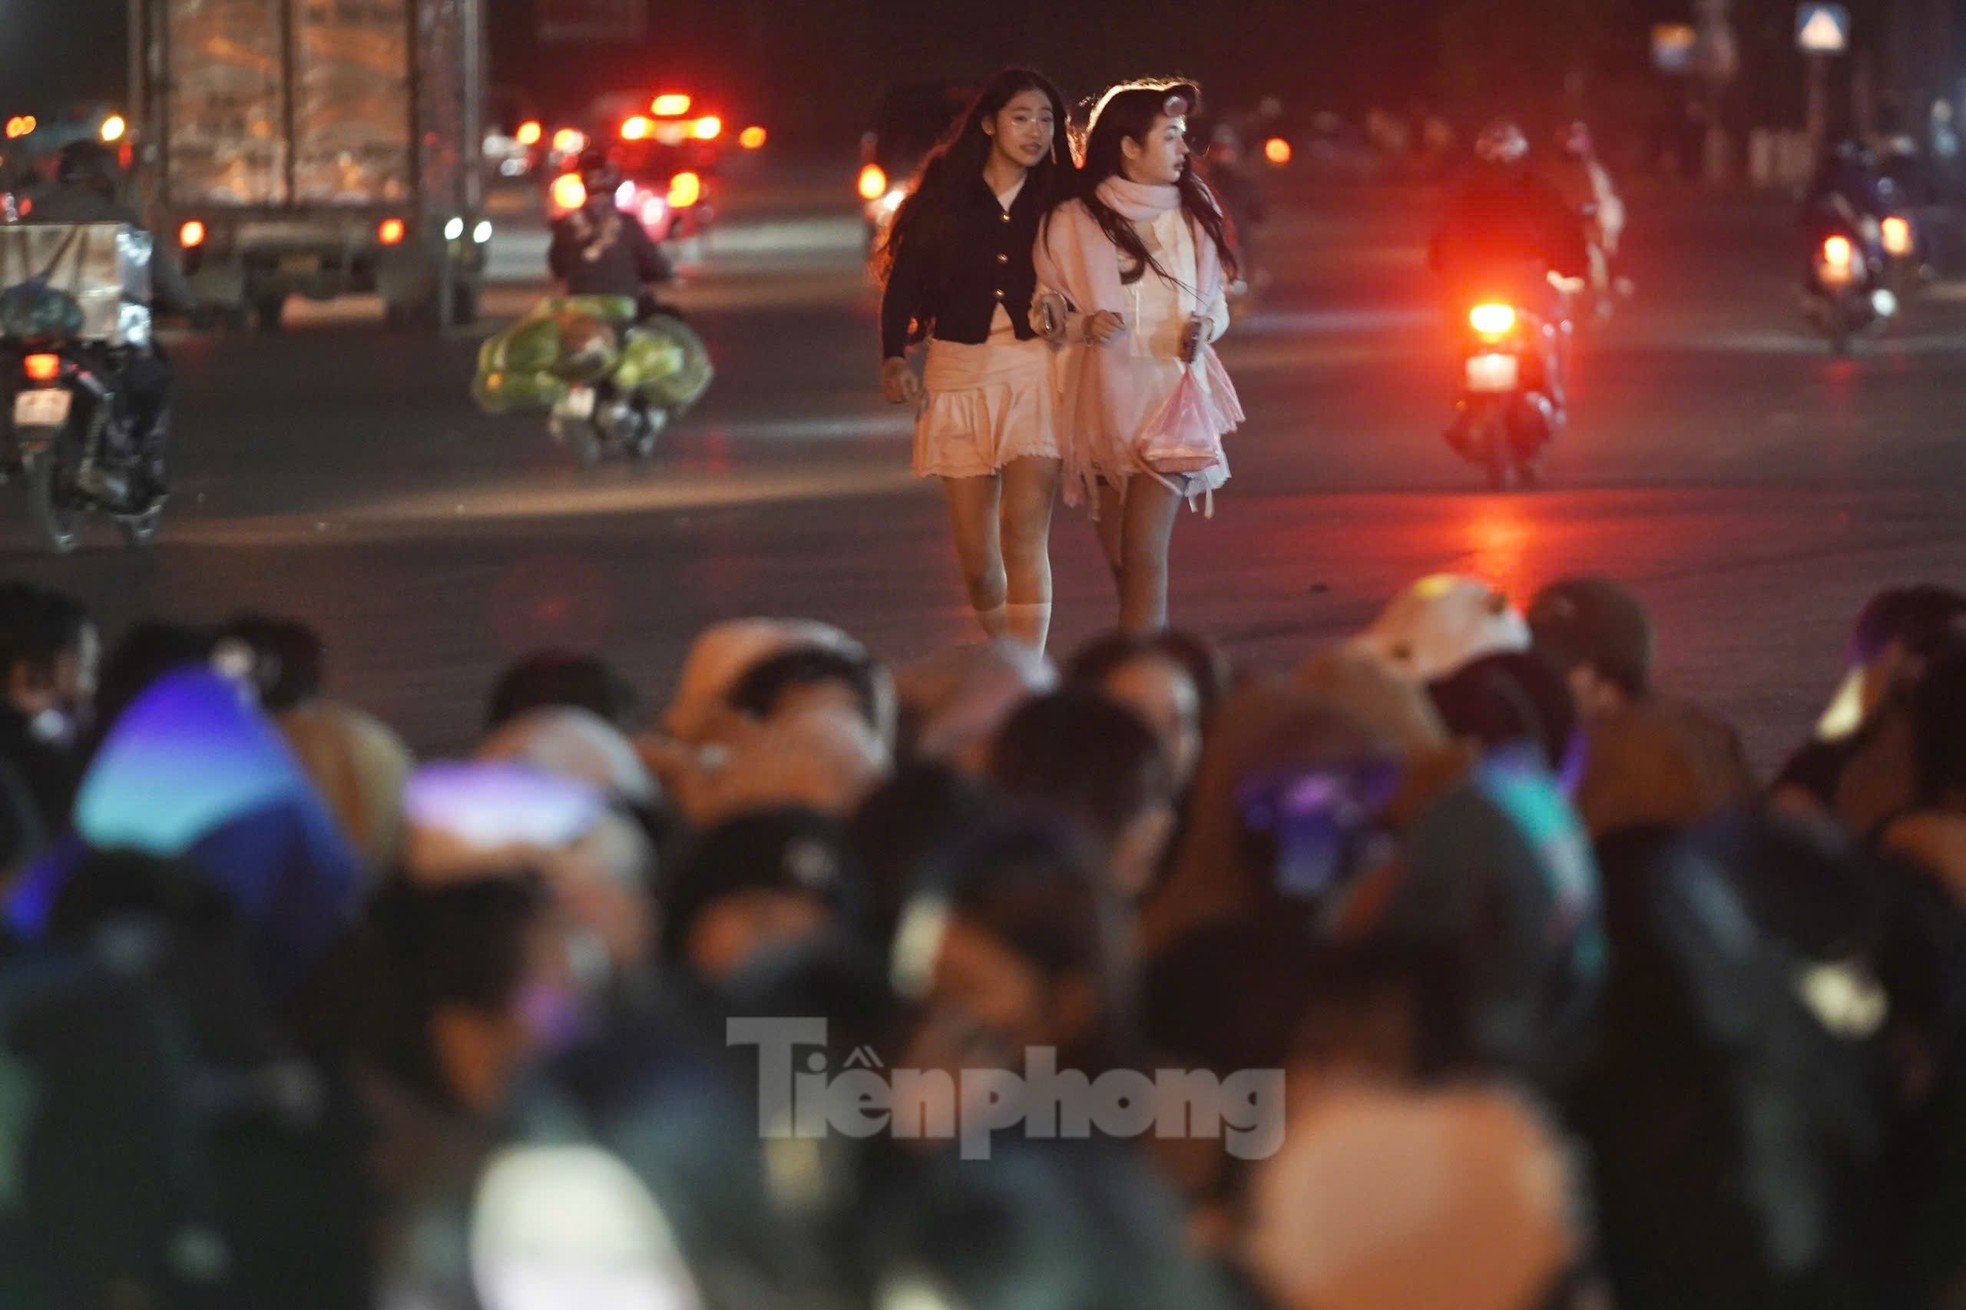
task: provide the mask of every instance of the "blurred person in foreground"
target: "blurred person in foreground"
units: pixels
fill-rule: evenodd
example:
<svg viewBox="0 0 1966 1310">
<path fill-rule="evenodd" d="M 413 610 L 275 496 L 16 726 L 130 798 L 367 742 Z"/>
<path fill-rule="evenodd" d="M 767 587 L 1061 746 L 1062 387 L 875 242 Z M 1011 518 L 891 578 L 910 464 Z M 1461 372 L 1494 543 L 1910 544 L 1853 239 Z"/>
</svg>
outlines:
<svg viewBox="0 0 1966 1310">
<path fill-rule="evenodd" d="M 0 757 L 13 767 L 34 798 L 43 830 L 51 837 L 65 831 L 81 774 L 83 741 L 92 720 L 101 658 L 101 640 L 96 626 L 80 603 L 65 594 L 25 581 L 0 582 Z"/>
</svg>

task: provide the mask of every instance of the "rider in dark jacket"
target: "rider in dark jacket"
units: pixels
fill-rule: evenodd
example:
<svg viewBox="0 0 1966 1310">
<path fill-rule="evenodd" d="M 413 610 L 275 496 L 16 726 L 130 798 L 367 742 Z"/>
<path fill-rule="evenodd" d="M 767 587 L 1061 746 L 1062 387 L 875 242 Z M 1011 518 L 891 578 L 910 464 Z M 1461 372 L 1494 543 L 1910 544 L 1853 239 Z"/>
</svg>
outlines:
<svg viewBox="0 0 1966 1310">
<path fill-rule="evenodd" d="M 1588 272 L 1588 251 L 1582 227 L 1556 187 L 1530 166 L 1528 138 L 1516 124 L 1504 122 L 1485 128 L 1477 142 L 1477 160 L 1453 189 L 1430 247 L 1430 262 L 1453 292 L 1507 290 L 1529 295 L 1532 306 L 1547 304 L 1547 272 L 1578 278 Z"/>
<path fill-rule="evenodd" d="M 170 425 L 173 374 L 168 360 L 154 339 L 147 345 L 128 352 L 117 380 L 118 413 L 133 456 L 138 485 L 132 489 L 140 508 L 163 496 L 167 490 L 165 457 Z M 24 198 L 21 220 L 30 224 L 118 223 L 143 230 L 143 219 L 117 197 L 120 165 L 112 149 L 87 139 L 67 145 L 59 152 L 55 185 L 32 189 Z M 159 243 L 154 245 L 151 263 L 152 308 L 187 314 L 195 308 L 194 296 L 176 264 Z"/>
<path fill-rule="evenodd" d="M 636 299 L 640 317 L 647 318 L 660 307 L 652 287 L 670 281 L 674 275 L 671 264 L 634 215 L 620 210 L 615 195 L 623 180 L 620 170 L 601 149 L 591 148 L 581 155 L 577 165 L 586 194 L 585 204 L 554 222 L 548 261 L 552 277 L 565 284 L 568 295 L 617 295 Z"/>
</svg>

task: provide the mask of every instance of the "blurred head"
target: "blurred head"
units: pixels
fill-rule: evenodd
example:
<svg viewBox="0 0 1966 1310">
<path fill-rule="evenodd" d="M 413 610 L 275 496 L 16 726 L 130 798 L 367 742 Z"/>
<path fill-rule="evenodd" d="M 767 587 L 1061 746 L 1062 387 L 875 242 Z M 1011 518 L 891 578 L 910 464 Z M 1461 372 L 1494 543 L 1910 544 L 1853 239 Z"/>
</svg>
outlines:
<svg viewBox="0 0 1966 1310">
<path fill-rule="evenodd" d="M 1166 640 L 1171 634 L 1141 635 L 1115 632 L 1078 651 L 1065 672 L 1067 683 L 1097 690 L 1135 713 L 1153 730 L 1170 768 L 1177 791 L 1184 791 L 1191 781 L 1199 760 L 1205 716 L 1204 692 L 1191 665 Z"/>
<path fill-rule="evenodd" d="M 1433 682 L 1481 655 L 1529 649 L 1531 641 L 1529 626 L 1504 593 L 1482 580 L 1465 575 L 1439 574 L 1422 578 L 1394 597 L 1364 633 L 1353 640 L 1355 648 L 1382 660 L 1403 677 L 1418 683 Z"/>
<path fill-rule="evenodd" d="M 884 278 L 899 251 L 919 234 L 936 226 L 980 176 L 993 155 L 1028 171 L 1026 187 L 1032 187 L 1046 210 L 1060 197 L 1073 168 L 1065 139 L 1066 110 L 1061 94 L 1046 76 L 1029 69 L 1007 67 L 988 81 L 948 136 L 924 160 L 875 257 L 875 269 Z"/>
<path fill-rule="evenodd" d="M 1433 752 L 1449 743 L 1449 732 L 1427 691 L 1398 675 L 1390 664 L 1351 646 L 1335 643 L 1314 652 L 1296 672 L 1293 681 L 1300 690 L 1323 697 L 1407 754 Z"/>
<path fill-rule="evenodd" d="M 580 779 L 516 761 L 428 764 L 414 772 L 405 790 L 406 833 L 404 863 L 408 875 L 424 885 L 438 886 L 525 870 L 538 873 L 585 950 L 583 980 L 598 989 L 614 978 L 637 975 L 653 962 L 655 849 L 644 826 L 599 788 Z"/>
<path fill-rule="evenodd" d="M 355 1055 L 440 1106 L 476 1116 L 495 1114 L 513 1080 L 531 1063 L 563 1043 L 573 987 L 573 968 L 547 892 L 536 879 L 509 875 L 430 888 L 392 879 L 372 902 L 362 941 L 362 974 L 355 1038 Z"/>
<path fill-rule="evenodd" d="M 926 870 L 936 867 L 948 852 L 967 840 L 997 812 L 1001 801 L 984 783 L 945 764 L 918 764 L 906 766 L 866 797 L 848 822 L 847 838 L 868 879 L 870 940 L 884 953 L 888 950 L 905 903 L 913 895 Z"/>
<path fill-rule="evenodd" d="M 1273 848 L 1250 840 L 1245 814 L 1249 786 L 1254 782 L 1325 770 L 1340 770 L 1393 753 L 1391 744 L 1328 701 L 1272 680 L 1252 680 L 1233 691 L 1210 729 L 1186 811 L 1185 822 L 1169 877 L 1144 907 L 1141 930 L 1149 951 L 1202 924 L 1219 919 L 1287 913 L 1294 903 L 1288 890 L 1279 885 Z"/>
<path fill-rule="evenodd" d="M 1881 591 L 1867 603 L 1854 624 L 1846 652 L 1846 678 L 1818 726 L 1818 735 L 1829 740 L 1849 735 L 1870 722 L 1881 705 L 1894 694 L 1914 687 L 1924 674 L 1928 662 L 1959 635 L 1966 634 L 1966 593 L 1932 584 Z"/>
<path fill-rule="evenodd" d="M 259 614 L 243 614 L 232 619 L 222 631 L 221 639 L 240 642 L 251 656 L 254 682 L 262 708 L 275 715 L 320 696 L 324 682 L 325 644 L 318 631 L 299 621 Z"/>
<path fill-rule="evenodd" d="M 575 167 L 584 187 L 588 205 L 612 209 L 616 206 L 615 195 L 624 180 L 622 172 L 609 150 L 600 146 L 590 146 L 579 154 Z"/>
<path fill-rule="evenodd" d="M 1601 576 L 1561 580 L 1542 589 L 1532 601 L 1527 616 L 1535 651 L 1563 675 L 1578 706 L 1586 718 L 1639 700 L 1650 693 L 1656 642 L 1650 617 L 1642 603 L 1625 587 Z"/>
<path fill-rule="evenodd" d="M 1482 656 L 1465 664 L 1449 676 L 1429 684 L 1428 692 L 1450 731 L 1478 742 L 1485 751 L 1520 744 L 1534 748 L 1547 768 L 1573 786 L 1581 763 L 1577 712 L 1568 689 L 1556 670 L 1533 652 L 1506 652 Z"/>
<path fill-rule="evenodd" d="M 562 706 L 587 710 L 624 732 L 634 730 L 640 713 L 640 699 L 631 684 L 599 656 L 567 651 L 540 651 L 520 660 L 502 672 L 488 699 L 485 725 L 488 732 L 529 710 Z"/>
<path fill-rule="evenodd" d="M 1010 799 L 1078 824 L 1098 842 L 1107 859 L 1114 892 L 1130 900 L 1146 895 L 1158 871 L 1175 819 L 1174 779 L 1158 741 L 1137 714 L 1096 691 L 1066 689 L 1027 701 L 1012 714 L 997 737 L 989 758 L 989 779 Z"/>
<path fill-rule="evenodd" d="M 891 731 L 893 692 L 886 671 L 863 650 L 809 645 L 797 646 L 766 657 L 749 667 L 724 697 L 733 709 L 763 721 L 783 714 L 794 715 L 814 709 L 833 710 L 859 716 L 871 730 L 886 737 Z"/>
<path fill-rule="evenodd" d="M 14 711 L 30 721 L 42 720 L 50 727 L 60 726 L 62 736 L 71 736 L 94 709 L 102 647 L 96 627 L 79 602 L 62 593 L 27 582 L 0 582 L 0 692 Z"/>
<path fill-rule="evenodd" d="M 731 691 L 750 670 L 775 656 L 802 649 L 830 650 L 856 658 L 865 658 L 864 647 L 832 625 L 811 621 L 756 618 L 720 622 L 704 629 L 693 642 L 682 668 L 671 702 L 663 717 L 663 728 L 673 739 L 694 745 L 710 739 L 728 716 L 736 712 L 729 699 Z"/>
<path fill-rule="evenodd" d="M 725 984 L 769 958 L 849 927 L 860 911 L 862 876 L 848 854 L 842 829 L 835 820 L 813 811 L 789 807 L 759 811 L 718 824 L 703 834 L 664 892 L 663 954 L 667 960 L 711 984 Z"/>
<path fill-rule="evenodd" d="M 911 1063 L 920 1068 L 1020 1068 L 1024 1049 L 1033 1046 L 1056 1049 L 1059 1068 L 1098 1074 L 1111 1066 L 1131 1043 L 1132 970 L 1118 929 L 1118 905 L 1104 884 L 1096 851 L 1070 826 L 1028 817 L 1001 817 L 955 851 L 907 905 L 895 942 L 892 972 L 898 992 L 920 1010 Z"/>
<path fill-rule="evenodd" d="M 403 795 L 415 761 L 403 742 L 389 726 L 354 707 L 317 700 L 278 715 L 276 726 L 372 874 L 397 864 L 404 834 Z"/>
<path fill-rule="evenodd" d="M 1133 226 L 1099 196 L 1099 186 L 1115 178 L 1141 186 L 1178 188 L 1182 210 L 1215 245 L 1226 279 L 1233 282 L 1240 269 L 1221 210 L 1195 168 L 1187 133 L 1189 118 L 1202 112 L 1200 88 L 1189 81 L 1158 79 L 1121 84 L 1108 90 L 1092 109 L 1084 141 L 1076 195 L 1121 254 L 1122 281 L 1134 283 L 1150 268 L 1163 273 Z"/>
<path fill-rule="evenodd" d="M 97 697 L 96 727 L 98 734 L 106 734 L 123 712 L 162 676 L 190 664 L 206 664 L 218 639 L 216 631 L 157 620 L 145 620 L 126 630 L 103 658 Z"/>
</svg>

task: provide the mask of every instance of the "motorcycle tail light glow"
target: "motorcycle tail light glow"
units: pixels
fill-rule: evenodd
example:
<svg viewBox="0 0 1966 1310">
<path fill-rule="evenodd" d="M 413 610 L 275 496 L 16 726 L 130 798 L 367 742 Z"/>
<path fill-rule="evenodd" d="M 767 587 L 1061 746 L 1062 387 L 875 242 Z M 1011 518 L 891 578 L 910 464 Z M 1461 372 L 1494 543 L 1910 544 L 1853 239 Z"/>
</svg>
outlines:
<svg viewBox="0 0 1966 1310">
<path fill-rule="evenodd" d="M 377 234 L 379 242 L 386 246 L 400 245 L 406 237 L 406 226 L 403 220 L 396 218 L 388 218 L 378 225 Z"/>
<path fill-rule="evenodd" d="M 204 224 L 197 220 L 188 220 L 180 226 L 179 239 L 181 248 L 187 250 L 197 249 L 203 245 L 207 236 L 207 230 Z"/>
<path fill-rule="evenodd" d="M 671 209 L 688 209 L 701 201 L 703 189 L 701 177 L 693 171 L 685 171 L 675 175 L 671 180 L 666 201 Z"/>
<path fill-rule="evenodd" d="M 1881 228 L 1882 243 L 1887 253 L 1896 256 L 1906 256 L 1912 252 L 1912 231 L 1908 220 L 1900 216 L 1887 216 L 1882 222 Z"/>
<path fill-rule="evenodd" d="M 1851 243 L 1846 237 L 1839 235 L 1831 235 L 1823 241 L 1822 252 L 1824 261 L 1834 268 L 1849 268 L 1853 259 L 1853 248 Z"/>
<path fill-rule="evenodd" d="M 633 142 L 647 139 L 653 132 L 654 125 L 648 117 L 638 115 L 627 119 L 620 128 L 620 135 L 623 140 Z"/>
<path fill-rule="evenodd" d="M 721 118 L 712 115 L 700 118 L 694 123 L 693 134 L 697 139 L 707 141 L 716 139 L 722 135 L 723 125 Z"/>
<path fill-rule="evenodd" d="M 551 188 L 551 201 L 556 211 L 569 212 L 580 209 L 586 202 L 587 195 L 585 186 L 580 177 L 574 174 L 565 174 L 555 180 Z"/>
<path fill-rule="evenodd" d="M 54 382 L 60 373 L 60 358 L 57 354 L 38 353 L 27 355 L 24 360 L 24 370 L 27 377 L 32 381 L 40 383 Z"/>
<path fill-rule="evenodd" d="M 1489 302 L 1474 306 L 1469 313 L 1469 324 L 1475 332 L 1484 338 L 1494 339 L 1506 336 L 1514 330 L 1517 322 L 1517 313 L 1511 305 L 1498 302 Z"/>
<path fill-rule="evenodd" d="M 862 200 L 872 202 L 880 199 L 888 191 L 888 181 L 886 173 L 878 164 L 868 163 L 860 171 L 857 184 L 858 193 Z"/>
</svg>

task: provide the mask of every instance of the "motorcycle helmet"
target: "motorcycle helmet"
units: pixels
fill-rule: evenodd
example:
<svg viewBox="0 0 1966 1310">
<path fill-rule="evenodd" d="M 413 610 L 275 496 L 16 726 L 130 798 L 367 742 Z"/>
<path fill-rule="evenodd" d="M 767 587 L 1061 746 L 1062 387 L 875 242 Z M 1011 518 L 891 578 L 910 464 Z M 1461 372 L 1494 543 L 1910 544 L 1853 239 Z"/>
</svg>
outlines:
<svg viewBox="0 0 1966 1310">
<path fill-rule="evenodd" d="M 1497 120 L 1484 127 L 1476 141 L 1476 154 L 1482 160 L 1493 164 L 1512 165 L 1520 162 L 1528 154 L 1529 142 L 1521 127 L 1511 120 Z"/>
<path fill-rule="evenodd" d="M 113 191 L 121 169 L 117 154 L 108 147 L 94 140 L 78 140 L 63 146 L 58 153 L 56 175 L 59 183 L 66 186 L 84 187 L 107 193 Z"/>
<path fill-rule="evenodd" d="M 607 197 L 611 199 L 623 181 L 622 171 L 605 149 L 591 146 L 581 152 L 577 159 L 575 168 L 589 197 Z"/>
</svg>

